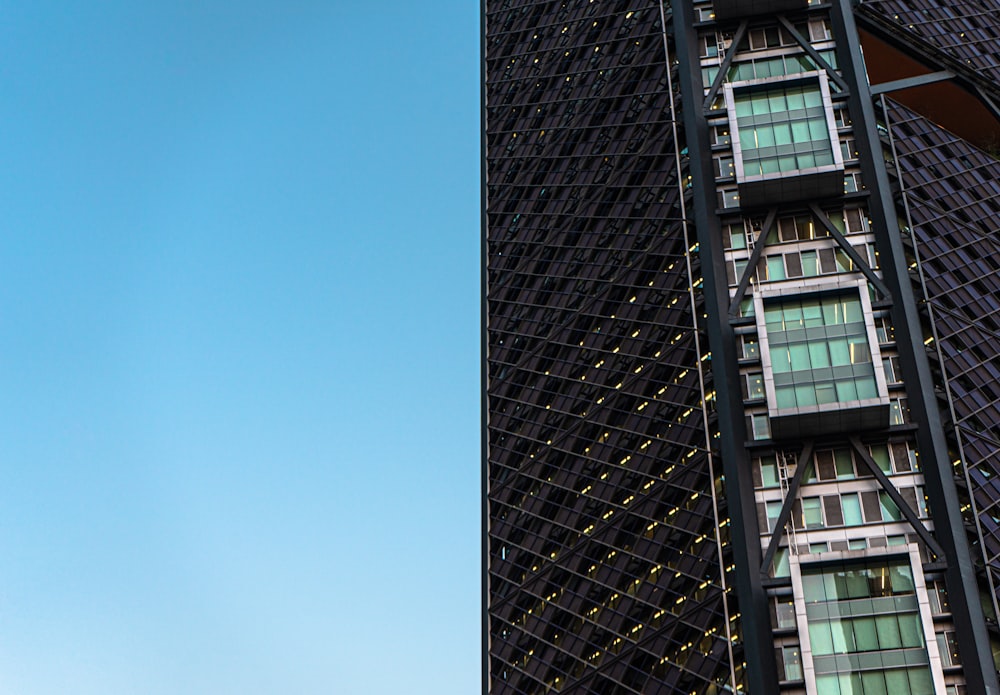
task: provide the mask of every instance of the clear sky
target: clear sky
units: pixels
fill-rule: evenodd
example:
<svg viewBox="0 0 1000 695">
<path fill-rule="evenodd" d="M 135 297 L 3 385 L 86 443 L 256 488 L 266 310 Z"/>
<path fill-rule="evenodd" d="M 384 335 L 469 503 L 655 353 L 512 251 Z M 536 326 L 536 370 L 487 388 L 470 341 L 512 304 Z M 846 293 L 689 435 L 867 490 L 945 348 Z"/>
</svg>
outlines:
<svg viewBox="0 0 1000 695">
<path fill-rule="evenodd" d="M 7 695 L 390 694 L 468 695 L 479 689 L 479 212 L 478 3 L 470 0 L 356 2 L 345 0 L 34 0 L 0 3 L 0 691 Z"/>
</svg>

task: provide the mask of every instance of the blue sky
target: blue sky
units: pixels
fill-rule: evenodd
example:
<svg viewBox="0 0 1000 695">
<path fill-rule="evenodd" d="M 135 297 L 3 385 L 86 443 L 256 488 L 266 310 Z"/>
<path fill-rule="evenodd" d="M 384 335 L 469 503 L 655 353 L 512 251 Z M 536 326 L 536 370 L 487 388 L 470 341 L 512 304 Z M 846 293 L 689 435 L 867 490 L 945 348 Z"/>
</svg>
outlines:
<svg viewBox="0 0 1000 695">
<path fill-rule="evenodd" d="M 478 2 L 451 0 L 432 3 L 265 0 L 46 2 L 0 3 L 0 691 L 14 695 L 331 693 L 467 695 L 479 686 L 479 327 Z"/>
</svg>

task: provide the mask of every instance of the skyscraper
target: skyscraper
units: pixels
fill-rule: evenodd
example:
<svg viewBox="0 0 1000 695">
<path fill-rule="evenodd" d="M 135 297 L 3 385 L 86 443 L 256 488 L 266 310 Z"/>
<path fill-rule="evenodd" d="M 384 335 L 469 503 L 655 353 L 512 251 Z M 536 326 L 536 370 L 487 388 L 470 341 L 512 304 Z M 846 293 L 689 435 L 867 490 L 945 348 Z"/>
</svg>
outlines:
<svg viewBox="0 0 1000 695">
<path fill-rule="evenodd" d="M 1000 695 L 995 666 L 1000 542 L 1000 7 L 978 1 L 876 0 L 862 3 L 767 0 L 485 0 L 483 5 L 484 147 L 484 692 L 506 693 L 915 693 Z"/>
</svg>

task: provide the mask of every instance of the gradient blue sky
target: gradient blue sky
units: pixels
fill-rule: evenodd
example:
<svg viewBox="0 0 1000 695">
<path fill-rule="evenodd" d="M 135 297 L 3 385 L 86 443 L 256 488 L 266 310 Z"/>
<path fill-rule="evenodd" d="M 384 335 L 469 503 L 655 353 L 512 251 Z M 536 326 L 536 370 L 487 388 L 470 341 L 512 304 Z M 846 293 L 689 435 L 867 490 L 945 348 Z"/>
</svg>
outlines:
<svg viewBox="0 0 1000 695">
<path fill-rule="evenodd" d="M 0 3 L 0 692 L 11 695 L 308 694 L 469 695 L 479 688 L 479 334 L 478 3 L 465 0 L 410 1 L 171 0 L 35 1 Z"/>
</svg>

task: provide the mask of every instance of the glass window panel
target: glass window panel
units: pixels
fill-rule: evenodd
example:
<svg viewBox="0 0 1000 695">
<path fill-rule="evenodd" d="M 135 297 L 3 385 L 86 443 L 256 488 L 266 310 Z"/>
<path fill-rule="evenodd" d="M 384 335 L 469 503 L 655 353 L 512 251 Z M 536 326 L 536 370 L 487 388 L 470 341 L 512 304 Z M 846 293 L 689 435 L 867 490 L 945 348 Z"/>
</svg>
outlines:
<svg viewBox="0 0 1000 695">
<path fill-rule="evenodd" d="M 862 335 L 849 338 L 849 348 L 851 364 L 860 364 L 872 362 L 872 355 L 866 337 Z"/>
<path fill-rule="evenodd" d="M 786 577 L 790 576 L 790 571 L 787 548 L 779 548 L 775 555 L 774 564 L 774 577 Z"/>
<path fill-rule="evenodd" d="M 859 399 L 877 398 L 878 396 L 877 384 L 873 376 L 866 378 L 858 378 L 856 381 L 857 390 Z"/>
<path fill-rule="evenodd" d="M 825 342 L 813 342 L 808 345 L 811 364 L 813 368 L 830 367 L 830 360 L 828 347 Z"/>
<path fill-rule="evenodd" d="M 850 479 L 854 478 L 854 471 L 853 458 L 850 450 L 846 449 L 838 449 L 835 453 L 835 462 L 838 479 Z"/>
<path fill-rule="evenodd" d="M 819 88 L 815 89 L 804 90 L 803 95 L 804 103 L 806 108 L 822 107 L 822 97 Z M 811 60 L 809 64 L 811 68 Z"/>
<path fill-rule="evenodd" d="M 899 521 L 903 519 L 902 514 L 896 504 L 889 497 L 887 493 L 881 492 L 883 493 L 879 493 L 879 498 L 883 519 L 887 521 Z"/>
<path fill-rule="evenodd" d="M 817 256 L 816 251 L 805 251 L 801 253 L 802 270 L 804 277 L 813 277 L 818 275 Z"/>
<path fill-rule="evenodd" d="M 816 398 L 818 404 L 825 404 L 837 402 L 836 393 L 836 389 L 832 383 L 819 383 L 815 385 Z"/>
<path fill-rule="evenodd" d="M 752 94 L 751 98 L 753 115 L 766 115 L 770 114 L 770 111 L 768 94 L 766 92 L 760 93 Z"/>
<path fill-rule="evenodd" d="M 836 338 L 830 340 L 828 344 L 831 356 L 831 363 L 835 366 L 845 366 L 851 363 L 847 338 Z"/>
<path fill-rule="evenodd" d="M 844 522 L 846 526 L 859 526 L 863 524 L 860 502 L 856 493 L 849 493 L 841 496 L 841 500 L 844 518 Z"/>
<path fill-rule="evenodd" d="M 756 440 L 770 439 L 770 433 L 769 422 L 766 414 L 754 414 L 751 418 L 753 435 Z"/>
<path fill-rule="evenodd" d="M 776 407 L 780 409 L 796 407 L 798 405 L 808 405 L 808 403 L 799 403 L 796 397 L 795 388 L 792 386 L 779 386 L 775 388 L 776 403 Z"/>
<path fill-rule="evenodd" d="M 816 676 L 816 685 L 818 695 L 842 695 L 843 692 L 850 693 L 854 691 L 842 691 L 840 688 L 839 677 L 835 674 Z"/>
<path fill-rule="evenodd" d="M 854 638 L 854 633 L 850 620 L 832 620 L 829 622 L 832 635 L 834 653 L 846 653 L 856 651 L 856 644 Z"/>
<path fill-rule="evenodd" d="M 896 564 L 890 567 L 889 575 L 891 588 L 894 594 L 911 594 L 915 592 L 915 583 L 913 577 L 912 568 L 904 564 Z"/>
<path fill-rule="evenodd" d="M 808 370 L 811 366 L 809 355 L 809 348 L 808 344 L 793 344 L 789 346 L 790 362 L 792 371 Z"/>
<path fill-rule="evenodd" d="M 785 329 L 786 330 L 802 327 L 803 323 L 803 309 L 801 304 L 797 303 L 789 303 L 784 305 L 784 307 L 782 311 Z"/>
<path fill-rule="evenodd" d="M 772 364 L 772 371 L 776 374 L 781 374 L 791 372 L 791 365 L 789 351 L 787 347 L 773 348 L 771 352 Z"/>
<path fill-rule="evenodd" d="M 879 648 L 879 642 L 876 630 L 876 623 L 874 617 L 860 617 L 852 620 L 856 650 L 860 652 L 867 651 L 877 651 Z"/>
<path fill-rule="evenodd" d="M 888 475 L 892 474 L 888 449 L 886 445 L 875 445 L 870 448 L 870 451 L 872 458 L 881 470 Z"/>
<path fill-rule="evenodd" d="M 802 301 L 803 322 L 805 327 L 810 328 L 823 326 L 824 319 L 821 304 L 818 300 Z"/>
<path fill-rule="evenodd" d="M 786 279 L 784 260 L 782 256 L 778 255 L 779 256 L 769 256 L 767 259 L 767 276 L 769 280 L 782 280 Z"/>
<path fill-rule="evenodd" d="M 903 647 L 920 647 L 924 646 L 923 632 L 918 613 L 903 613 L 898 615 L 898 619 L 900 631 L 900 637 Z"/>
<path fill-rule="evenodd" d="M 824 525 L 820 498 L 815 497 L 813 498 L 804 498 L 802 501 L 802 509 L 804 528 L 822 528 Z"/>
<path fill-rule="evenodd" d="M 800 650 L 798 646 L 782 647 L 782 658 L 784 666 L 785 676 L 786 680 L 801 680 L 803 676 Z"/>
<path fill-rule="evenodd" d="M 906 670 L 899 669 L 884 671 L 887 690 L 895 695 L 900 695 L 911 692 L 910 690 L 909 681 Z"/>
<path fill-rule="evenodd" d="M 763 487 L 778 487 L 777 467 L 775 459 L 772 455 L 771 457 L 765 457 L 760 459 L 760 467 L 762 483 Z"/>
<path fill-rule="evenodd" d="M 845 315 L 845 322 L 850 323 L 864 322 L 864 313 L 859 299 L 855 298 L 844 298 L 843 302 Z"/>
<path fill-rule="evenodd" d="M 837 396 L 837 400 L 841 402 L 846 402 L 853 401 L 858 399 L 856 382 L 853 378 L 848 380 L 836 380 L 835 385 Z"/>
<path fill-rule="evenodd" d="M 834 653 L 834 644 L 830 622 L 822 621 L 820 622 L 810 622 L 809 627 L 809 634 L 811 646 L 814 655 L 829 655 Z"/>
<path fill-rule="evenodd" d="M 879 648 L 884 649 L 894 649 L 902 647 L 902 644 L 897 615 L 880 615 L 875 618 L 877 637 L 878 635 Z"/>
<path fill-rule="evenodd" d="M 774 130 L 772 126 L 757 126 L 754 131 L 754 135 L 757 147 L 773 147 L 775 144 Z"/>
<path fill-rule="evenodd" d="M 929 668 L 917 668 L 915 669 L 908 669 L 907 673 L 909 677 L 910 685 L 909 695 L 933 695 L 934 691 L 933 682 Z"/>
<path fill-rule="evenodd" d="M 861 673 L 864 695 L 887 695 L 885 680 L 882 671 L 866 671 Z"/>
<path fill-rule="evenodd" d="M 779 146 L 786 145 L 791 145 L 793 141 L 791 127 L 786 123 L 779 123 L 774 125 L 773 129 L 775 144 Z"/>
<path fill-rule="evenodd" d="M 822 573 L 803 573 L 802 578 L 803 594 L 805 602 L 821 602 L 827 600 L 825 579 Z"/>
<path fill-rule="evenodd" d="M 800 407 L 817 405 L 817 398 L 815 388 L 809 384 L 804 385 L 798 385 L 794 387 L 797 403 Z"/>
<path fill-rule="evenodd" d="M 776 627 L 780 629 L 796 628 L 796 618 L 794 604 L 791 600 L 785 600 L 778 598 L 775 604 Z"/>
</svg>

